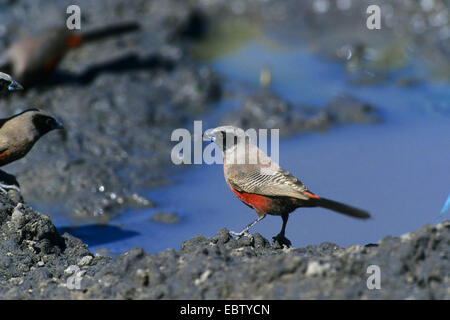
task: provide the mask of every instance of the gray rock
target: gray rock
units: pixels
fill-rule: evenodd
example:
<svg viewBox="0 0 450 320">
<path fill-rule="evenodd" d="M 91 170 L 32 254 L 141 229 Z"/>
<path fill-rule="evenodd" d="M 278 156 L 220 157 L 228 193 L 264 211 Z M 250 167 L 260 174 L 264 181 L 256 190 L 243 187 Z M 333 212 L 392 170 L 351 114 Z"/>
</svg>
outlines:
<svg viewBox="0 0 450 320">
<path fill-rule="evenodd" d="M 154 214 L 153 214 L 150 219 L 152 221 L 160 223 L 171 224 L 176 223 L 181 221 L 181 219 L 179 215 L 175 213 L 162 212 L 158 212 Z"/>
<path fill-rule="evenodd" d="M 231 237 L 227 229 L 221 229 L 212 239 L 199 235 L 183 242 L 179 251 L 168 249 L 155 255 L 147 254 L 140 248 L 135 248 L 115 258 L 98 255 L 94 257 L 80 240 L 67 234 L 60 236 L 47 216 L 36 212 L 26 205 L 17 206 L 4 194 L 0 194 L 1 211 L 0 240 L 0 299 L 216 299 L 407 299 L 449 299 L 450 271 L 448 267 L 450 236 L 450 220 L 435 226 L 427 225 L 400 238 L 388 237 L 381 240 L 377 246 L 364 247 L 360 246 L 340 247 L 333 243 L 280 250 L 270 246 L 269 241 L 257 233 L 251 238 L 236 239 Z M 381 290 L 369 290 L 365 284 L 368 278 L 367 269 L 370 265 L 378 265 L 381 271 Z"/>
<path fill-rule="evenodd" d="M 93 259 L 94 258 L 90 255 L 86 255 L 88 256 L 85 256 L 78 261 L 78 265 L 81 266 L 83 266 L 90 265 Z"/>
</svg>

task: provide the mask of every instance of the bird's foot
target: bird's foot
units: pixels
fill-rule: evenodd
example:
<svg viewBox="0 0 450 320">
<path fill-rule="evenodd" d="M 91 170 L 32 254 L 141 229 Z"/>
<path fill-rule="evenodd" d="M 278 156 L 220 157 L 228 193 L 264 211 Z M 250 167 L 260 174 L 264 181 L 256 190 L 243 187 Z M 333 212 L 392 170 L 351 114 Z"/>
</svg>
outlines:
<svg viewBox="0 0 450 320">
<path fill-rule="evenodd" d="M 23 202 L 23 198 L 21 192 L 20 187 L 16 185 L 12 185 L 0 183 L 0 192 L 3 193 L 9 197 L 12 201 L 16 203 L 20 203 Z"/>
<path fill-rule="evenodd" d="M 9 190 L 14 190 L 20 193 L 21 192 L 20 188 L 16 185 L 9 185 L 1 183 L 0 184 L 0 191 L 1 191 L 7 195 Z"/>
<path fill-rule="evenodd" d="M 283 248 L 283 246 L 291 247 L 292 244 L 290 240 L 285 237 L 284 235 L 278 234 L 278 235 L 273 237 L 272 240 L 273 246 L 276 247 Z"/>
<path fill-rule="evenodd" d="M 238 238 L 238 239 L 244 236 L 244 237 L 248 237 L 249 239 L 253 239 L 253 235 L 252 235 L 247 231 L 249 230 L 244 230 L 242 231 L 238 233 L 239 232 L 230 231 L 229 233 L 233 236 Z"/>
</svg>

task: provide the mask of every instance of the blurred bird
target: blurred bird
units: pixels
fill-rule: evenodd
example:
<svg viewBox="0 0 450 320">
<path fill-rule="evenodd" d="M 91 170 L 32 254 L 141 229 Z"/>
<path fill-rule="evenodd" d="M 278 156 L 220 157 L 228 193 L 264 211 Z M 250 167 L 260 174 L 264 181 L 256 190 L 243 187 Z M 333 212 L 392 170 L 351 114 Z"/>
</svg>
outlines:
<svg viewBox="0 0 450 320">
<path fill-rule="evenodd" d="M 50 76 L 52 71 L 56 68 L 61 60 L 71 48 L 76 48 L 86 43 L 121 34 L 137 30 L 139 29 L 139 24 L 135 22 L 129 22 L 127 23 L 117 24 L 82 32 L 76 31 L 72 31 L 66 28 L 56 28 L 49 30 L 41 35 L 34 37 L 29 36 L 21 39 L 10 46 L 0 58 L 0 69 L 10 73 L 20 82 L 26 84 L 34 83 Z"/>
<path fill-rule="evenodd" d="M 282 227 L 280 233 L 272 239 L 282 245 L 290 246 L 291 242 L 284 236 L 289 214 L 299 207 L 323 207 L 355 218 L 366 219 L 370 217 L 369 213 L 342 203 L 320 197 L 312 193 L 302 182 L 270 160 L 268 156 L 254 144 L 250 140 L 243 130 L 232 126 L 222 126 L 204 134 L 217 144 L 223 151 L 224 165 L 224 175 L 228 185 L 236 196 L 243 202 L 256 211 L 258 218 L 239 233 L 231 232 L 235 236 L 250 236 L 248 230 L 268 214 L 282 216 Z"/>
<path fill-rule="evenodd" d="M 18 90 L 22 90 L 23 88 L 20 84 L 13 79 L 10 75 L 0 72 L 0 97 L 6 93 L 11 91 Z"/>
<path fill-rule="evenodd" d="M 33 108 L 24 111 L 9 118 L 0 119 L 0 167 L 22 158 L 28 153 L 36 142 L 44 135 L 50 131 L 57 129 L 63 129 L 62 123 L 46 113 L 37 109 Z M 13 189 L 20 191 L 17 186 L 0 183 L 0 190 L 6 192 L 6 189 Z"/>
</svg>

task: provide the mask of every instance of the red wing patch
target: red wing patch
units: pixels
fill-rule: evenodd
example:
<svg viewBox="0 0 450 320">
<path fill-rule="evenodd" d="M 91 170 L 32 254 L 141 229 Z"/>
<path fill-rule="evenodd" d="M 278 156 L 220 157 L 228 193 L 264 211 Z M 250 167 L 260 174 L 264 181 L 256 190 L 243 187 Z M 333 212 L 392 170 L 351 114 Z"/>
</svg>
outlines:
<svg viewBox="0 0 450 320">
<path fill-rule="evenodd" d="M 8 156 L 9 156 L 8 148 L 4 148 L 6 149 L 0 150 L 0 159 L 4 159 Z"/>
<path fill-rule="evenodd" d="M 237 191 L 233 188 L 231 188 L 231 189 L 240 200 L 246 204 L 252 207 L 259 213 L 263 213 L 265 214 L 270 211 L 270 210 L 272 206 L 272 200 L 268 197 L 260 195 L 242 192 Z"/>
<path fill-rule="evenodd" d="M 9 161 L 10 153 L 9 154 L 8 149 L 6 149 L 2 152 L 0 152 L 0 166 L 2 166 L 7 164 L 11 161 Z"/>
<path fill-rule="evenodd" d="M 59 56 L 55 56 L 51 58 L 45 63 L 44 68 L 46 71 L 50 71 L 53 70 L 58 63 L 60 59 L 60 57 Z"/>
<path fill-rule="evenodd" d="M 77 47 L 81 45 L 82 38 L 80 34 L 76 34 L 68 37 L 66 43 L 67 47 L 72 48 L 73 48 Z"/>
<path fill-rule="evenodd" d="M 304 193 L 310 197 L 312 197 L 310 198 L 320 199 L 320 197 L 310 192 L 306 191 Z"/>
</svg>

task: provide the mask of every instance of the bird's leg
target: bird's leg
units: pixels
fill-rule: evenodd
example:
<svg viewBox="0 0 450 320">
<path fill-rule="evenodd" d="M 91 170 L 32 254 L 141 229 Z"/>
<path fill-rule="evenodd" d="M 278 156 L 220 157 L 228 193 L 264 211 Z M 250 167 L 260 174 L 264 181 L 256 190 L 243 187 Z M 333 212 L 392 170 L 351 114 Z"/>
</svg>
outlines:
<svg viewBox="0 0 450 320">
<path fill-rule="evenodd" d="M 242 231 L 238 233 L 233 231 L 230 231 L 230 234 L 239 238 L 243 236 L 245 236 L 250 238 L 254 237 L 248 232 L 251 227 L 252 227 L 258 222 L 263 219 L 266 215 L 258 215 L 258 218 L 254 221 L 245 227 Z"/>
<path fill-rule="evenodd" d="M 291 241 L 285 237 L 285 232 L 286 226 L 288 219 L 289 215 L 288 214 L 286 215 L 282 215 L 282 221 L 283 219 L 282 227 L 280 233 L 276 236 L 272 238 L 273 243 L 274 242 L 278 242 L 281 246 L 285 245 L 289 247 L 291 246 Z"/>
</svg>

